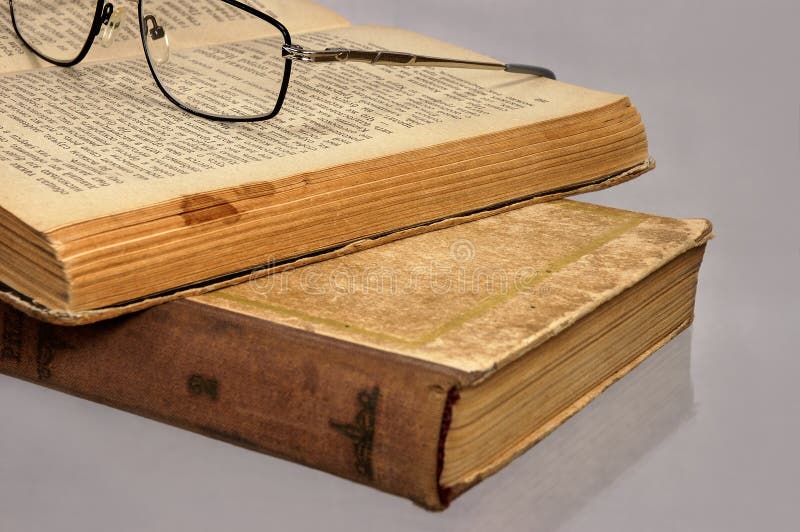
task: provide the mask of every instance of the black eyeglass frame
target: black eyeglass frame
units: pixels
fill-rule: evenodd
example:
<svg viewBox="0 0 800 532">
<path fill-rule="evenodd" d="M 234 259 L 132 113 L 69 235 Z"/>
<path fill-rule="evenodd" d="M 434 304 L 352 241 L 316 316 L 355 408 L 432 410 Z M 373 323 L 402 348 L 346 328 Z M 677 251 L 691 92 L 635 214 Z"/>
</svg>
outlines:
<svg viewBox="0 0 800 532">
<path fill-rule="evenodd" d="M 142 0 L 138 0 L 138 8 L 140 31 L 142 43 L 150 71 L 158 87 L 168 100 L 183 110 L 197 116 L 216 121 L 233 122 L 253 122 L 267 120 L 276 116 L 282 108 L 286 97 L 291 76 L 292 62 L 288 57 L 284 61 L 284 71 L 279 94 L 275 105 L 272 111 L 266 114 L 249 117 L 232 117 L 209 114 L 198 111 L 182 103 L 173 97 L 163 86 L 155 69 L 146 44 L 147 29 L 145 18 L 142 12 Z M 292 46 L 291 36 L 287 28 L 276 19 L 258 10 L 236 0 L 218 0 L 227 4 L 240 9 L 270 24 L 280 31 L 284 40 L 284 46 Z"/>
<path fill-rule="evenodd" d="M 298 45 L 293 45 L 290 33 L 282 23 L 267 14 L 237 0 L 217 0 L 233 7 L 237 8 L 270 24 L 282 34 L 284 41 L 281 52 L 284 59 L 284 72 L 280 90 L 276 103 L 272 111 L 266 114 L 247 117 L 224 116 L 204 113 L 186 105 L 175 98 L 168 92 L 160 80 L 149 53 L 146 40 L 148 32 L 146 18 L 143 13 L 143 0 L 137 0 L 137 8 L 141 41 L 150 72 L 160 91 L 172 103 L 184 111 L 196 116 L 211 120 L 225 122 L 253 122 L 267 120 L 276 116 L 283 107 L 290 80 L 293 60 L 307 63 L 360 62 L 388 66 L 431 66 L 435 67 L 501 70 L 511 73 L 533 75 L 556 80 L 554 72 L 548 68 L 528 65 L 473 61 L 424 56 L 403 52 L 373 51 L 355 50 L 340 48 L 330 48 L 323 50 L 308 50 Z M 98 0 L 92 24 L 87 39 L 76 58 L 68 61 L 55 60 L 36 50 L 22 35 L 17 25 L 14 8 L 14 0 L 9 0 L 12 24 L 17 35 L 32 52 L 44 60 L 61 67 L 70 67 L 78 64 L 86 57 L 96 37 L 113 12 L 113 4 L 104 0 Z"/>
<path fill-rule="evenodd" d="M 172 103 L 184 111 L 196 116 L 216 121 L 233 122 L 253 122 L 271 119 L 279 113 L 283 106 L 288 88 L 291 75 L 292 60 L 287 56 L 284 60 L 284 71 L 280 89 L 274 108 L 269 113 L 247 117 L 230 117 L 204 113 L 184 104 L 172 96 L 163 85 L 155 69 L 146 44 L 147 29 L 143 9 L 143 0 L 137 0 L 137 8 L 141 42 L 151 75 L 162 94 Z M 69 67 L 77 65 L 85 58 L 104 24 L 104 7 L 107 3 L 106 0 L 98 0 L 92 24 L 86 41 L 75 58 L 67 61 L 56 60 L 40 52 L 25 39 L 18 28 L 14 9 L 14 0 L 9 0 L 12 24 L 17 35 L 32 52 L 44 60 L 61 67 Z M 277 20 L 269 15 L 236 0 L 217 0 L 233 7 L 240 9 L 270 24 L 281 32 L 284 40 L 284 47 L 292 47 L 291 36 L 287 28 Z"/>
</svg>

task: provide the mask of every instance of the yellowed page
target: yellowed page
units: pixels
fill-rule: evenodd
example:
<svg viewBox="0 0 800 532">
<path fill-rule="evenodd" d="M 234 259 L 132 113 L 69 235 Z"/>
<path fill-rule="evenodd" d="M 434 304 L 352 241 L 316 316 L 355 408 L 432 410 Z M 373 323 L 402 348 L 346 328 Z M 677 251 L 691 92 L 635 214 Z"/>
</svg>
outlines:
<svg viewBox="0 0 800 532">
<path fill-rule="evenodd" d="M 160 4 L 161 9 L 173 25 L 169 30 L 174 42 L 191 41 L 199 43 L 220 43 L 257 37 L 263 29 L 264 23 L 243 12 L 234 20 L 209 24 L 213 20 L 208 12 L 195 10 L 190 13 L 171 9 L 169 4 Z M 336 13 L 309 0 L 246 0 L 246 4 L 266 12 L 284 24 L 292 34 L 323 30 L 350 25 L 346 19 Z M 132 0 L 114 1 L 115 9 L 125 8 L 126 14 L 112 45 L 104 47 L 96 41 L 84 61 L 90 62 L 143 56 L 143 52 L 138 23 L 137 2 Z M 13 28 L 7 2 L 0 6 L 0 73 L 15 72 L 53 66 L 29 51 L 17 36 Z M 222 2 L 218 3 L 226 11 L 237 13 Z M 180 7 L 192 6 L 191 1 Z M 203 32 L 197 31 L 202 26 Z"/>
<path fill-rule="evenodd" d="M 0 193 L 0 206 L 39 231 L 48 231 L 74 223 L 176 200 L 183 196 L 254 183 L 275 182 L 287 176 L 393 154 L 580 113 L 621 101 L 619 96 L 585 89 L 542 78 L 492 71 L 383 67 L 359 64 L 295 64 L 287 101 L 281 114 L 271 121 L 247 124 L 216 123 L 189 115 L 167 101 L 154 85 L 143 58 L 64 69 L 47 69 L 0 77 L 0 91 L 5 101 L 0 112 L 0 172 L 6 185 Z M 403 30 L 378 27 L 350 27 L 303 35 L 295 41 L 309 48 L 336 46 L 406 50 L 430 55 L 487 60 L 477 54 Z"/>
</svg>

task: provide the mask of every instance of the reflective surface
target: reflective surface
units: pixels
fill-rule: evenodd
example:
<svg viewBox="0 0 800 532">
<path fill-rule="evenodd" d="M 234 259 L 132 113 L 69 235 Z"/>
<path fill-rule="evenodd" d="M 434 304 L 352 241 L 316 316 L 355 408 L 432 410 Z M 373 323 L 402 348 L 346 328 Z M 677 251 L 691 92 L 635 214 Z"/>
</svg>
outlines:
<svg viewBox="0 0 800 532">
<path fill-rule="evenodd" d="M 795 390 L 800 372 L 797 337 L 800 314 L 800 226 L 796 207 L 800 174 L 800 75 L 796 27 L 800 8 L 796 1 L 749 2 L 556 2 L 449 0 L 393 2 L 386 0 L 328 0 L 323 3 L 357 20 L 399 25 L 480 50 L 501 60 L 551 65 L 565 81 L 629 94 L 644 116 L 658 169 L 638 180 L 582 199 L 671 216 L 706 216 L 714 221 L 718 237 L 710 245 L 701 278 L 694 329 L 627 377 L 530 452 L 460 498 L 444 514 L 429 514 L 400 499 L 303 467 L 264 456 L 0 376 L 0 530 L 195 530 L 430 530 L 753 531 L 797 531 L 800 430 L 800 401 Z M 590 446 L 582 437 L 603 444 Z"/>
</svg>

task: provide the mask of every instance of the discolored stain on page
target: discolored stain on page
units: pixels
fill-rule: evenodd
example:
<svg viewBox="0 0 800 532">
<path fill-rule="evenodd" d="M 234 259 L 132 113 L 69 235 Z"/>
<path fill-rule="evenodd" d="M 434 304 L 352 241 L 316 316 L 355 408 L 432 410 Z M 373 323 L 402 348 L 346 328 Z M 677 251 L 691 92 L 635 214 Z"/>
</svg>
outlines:
<svg viewBox="0 0 800 532">
<path fill-rule="evenodd" d="M 190 226 L 220 220 L 227 224 L 235 223 L 240 217 L 239 211 L 230 203 L 216 196 L 204 194 L 183 197 L 181 204 L 181 215 L 186 226 Z"/>
</svg>

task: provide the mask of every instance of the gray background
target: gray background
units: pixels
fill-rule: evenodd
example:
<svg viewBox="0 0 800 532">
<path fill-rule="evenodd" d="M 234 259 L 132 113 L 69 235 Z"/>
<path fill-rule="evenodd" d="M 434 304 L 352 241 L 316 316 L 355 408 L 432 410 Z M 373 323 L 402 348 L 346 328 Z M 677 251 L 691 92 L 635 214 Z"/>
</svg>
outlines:
<svg viewBox="0 0 800 532">
<path fill-rule="evenodd" d="M 562 80 L 628 94 L 643 114 L 659 169 L 639 180 L 583 199 L 620 207 L 674 216 L 706 217 L 714 221 L 718 238 L 711 243 L 701 279 L 695 326 L 526 455 L 461 498 L 445 514 L 429 514 L 400 499 L 312 470 L 0 376 L 0 530 L 193 530 L 511 530 L 795 530 L 800 476 L 800 403 L 795 387 L 800 371 L 797 346 L 800 249 L 796 206 L 800 173 L 800 5 L 795 1 L 576 1 L 328 0 L 323 2 L 358 22 L 376 22 L 414 29 L 509 61 L 541 63 L 555 68 Z"/>
</svg>

